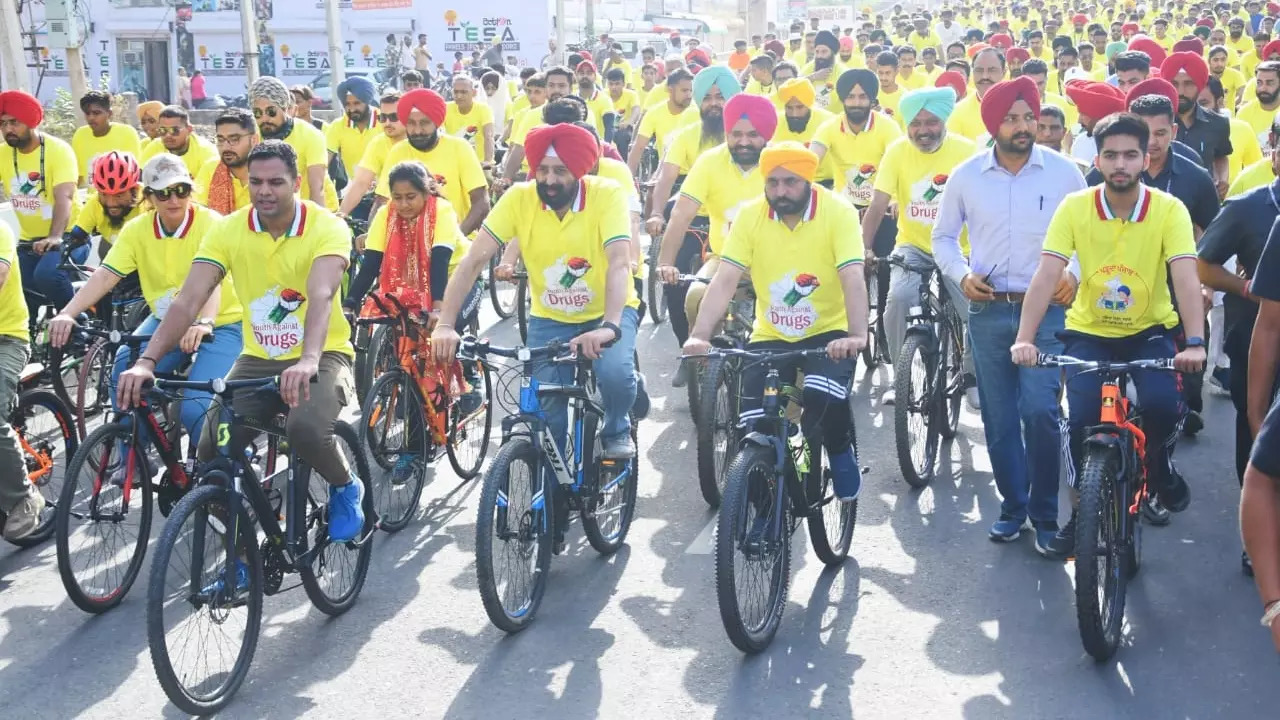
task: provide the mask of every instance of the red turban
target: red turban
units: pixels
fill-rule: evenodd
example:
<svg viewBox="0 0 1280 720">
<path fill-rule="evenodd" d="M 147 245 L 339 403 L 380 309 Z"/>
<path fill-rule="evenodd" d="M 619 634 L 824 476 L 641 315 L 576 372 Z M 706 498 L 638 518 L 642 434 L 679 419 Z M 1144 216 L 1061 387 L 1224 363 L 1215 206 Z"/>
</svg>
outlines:
<svg viewBox="0 0 1280 720">
<path fill-rule="evenodd" d="M 772 40 L 765 44 L 763 49 L 766 51 L 772 52 L 778 61 L 782 61 L 784 59 L 786 52 L 786 48 L 780 40 Z"/>
<path fill-rule="evenodd" d="M 1088 24 L 1088 17 L 1082 13 L 1078 13 L 1072 17 L 1072 24 Z"/>
<path fill-rule="evenodd" d="M 701 65 L 704 67 L 708 67 L 712 65 L 712 62 L 707 52 L 699 48 L 695 48 L 695 49 L 686 54 L 686 62 L 691 64 L 696 63 Z"/>
<path fill-rule="evenodd" d="M 535 127 L 527 134 L 524 147 L 531 171 L 536 171 L 544 158 L 549 155 L 559 158 L 574 177 L 580 179 L 598 163 L 601 152 L 599 141 L 587 130 L 571 124 L 564 123 L 555 125 Z"/>
<path fill-rule="evenodd" d="M 935 87 L 950 87 L 955 90 L 957 100 L 961 99 L 966 95 L 967 89 L 967 84 L 964 74 L 953 70 L 941 73 L 935 80 Z"/>
<path fill-rule="evenodd" d="M 1203 55 L 1204 51 L 1204 43 L 1198 38 L 1193 37 L 1176 42 L 1173 46 L 1173 52 L 1192 52 L 1198 55 Z"/>
<path fill-rule="evenodd" d="M 777 108 L 770 99 L 754 94 L 739 93 L 728 100 L 724 107 L 723 114 L 726 135 L 730 133 L 739 120 L 746 119 L 767 142 L 772 138 L 778 122 L 778 113 Z"/>
<path fill-rule="evenodd" d="M 1162 95 L 1168 98 L 1176 111 L 1179 101 L 1177 90 L 1168 80 L 1161 78 L 1149 78 L 1133 86 L 1128 93 L 1125 100 L 1126 106 L 1130 106 L 1136 99 L 1145 95 Z"/>
<path fill-rule="evenodd" d="M 1149 56 L 1152 67 L 1159 68 L 1163 63 L 1167 56 L 1166 51 L 1153 39 L 1149 37 L 1144 36 L 1132 38 L 1128 46 L 1129 50 L 1143 52 Z"/>
<path fill-rule="evenodd" d="M 1136 23 L 1126 23 L 1122 25 L 1122 33 L 1136 33 L 1141 30 L 1140 26 Z"/>
<path fill-rule="evenodd" d="M 992 86 L 981 99 L 981 116 L 988 133 L 994 137 L 1013 104 L 1020 99 L 1025 100 L 1038 119 L 1040 112 L 1039 90 L 1036 84 L 1029 76 L 1021 76 L 1017 78 L 999 82 Z"/>
<path fill-rule="evenodd" d="M 854 47 L 854 38 L 847 36 L 841 36 L 838 41 L 840 49 L 845 50 L 852 50 Z"/>
<path fill-rule="evenodd" d="M 591 60 L 584 60 L 576 66 L 575 73 L 580 73 L 589 68 L 593 74 L 598 74 L 598 70 L 595 65 Z"/>
<path fill-rule="evenodd" d="M 1027 49 L 1019 47 L 1013 47 L 1008 50 L 1006 54 L 1006 59 L 1008 63 L 1020 62 L 1024 62 L 1024 63 L 1030 59 L 1029 51 Z"/>
<path fill-rule="evenodd" d="M 1261 58 L 1266 61 L 1272 53 L 1280 54 L 1280 40 L 1272 40 L 1263 47 Z"/>
<path fill-rule="evenodd" d="M 1014 46 L 1013 39 L 1010 35 L 1002 33 L 991 35 L 988 43 L 993 47 L 994 47 L 1006 50 Z"/>
<path fill-rule="evenodd" d="M 1180 70 L 1187 72 L 1194 82 L 1198 91 L 1204 89 L 1209 76 L 1209 70 L 1206 62 L 1201 55 L 1188 52 L 1177 52 L 1167 58 L 1161 66 L 1161 77 L 1171 82 Z"/>
<path fill-rule="evenodd" d="M 405 93 L 398 102 L 397 111 L 400 122 L 404 123 L 414 109 L 423 113 L 438 127 L 443 126 L 447 111 L 446 102 L 442 96 L 433 90 L 422 88 L 418 88 Z"/>
<path fill-rule="evenodd" d="M 0 92 L 0 115 L 9 115 L 19 122 L 31 128 L 37 127 L 41 124 L 44 115 L 42 106 L 34 96 L 22 91 L 14 90 L 10 91 Z"/>
<path fill-rule="evenodd" d="M 1125 97 L 1118 87 L 1099 81 L 1076 79 L 1067 82 L 1064 88 L 1065 94 L 1076 106 L 1081 114 L 1086 115 L 1096 120 L 1125 110 Z"/>
<path fill-rule="evenodd" d="M 1207 18 L 1203 18 L 1196 22 L 1196 26 L 1202 26 L 1207 27 L 1211 29 L 1215 27 L 1215 22 L 1213 18 L 1209 17 Z"/>
<path fill-rule="evenodd" d="M 1272 3 L 1267 3 L 1266 8 L 1268 14 L 1273 16 L 1279 14 L 1280 14 L 1280 4 Z"/>
<path fill-rule="evenodd" d="M 1009 27 L 1009 21 L 1005 19 L 1003 19 L 999 21 L 999 25 L 1002 27 Z"/>
</svg>

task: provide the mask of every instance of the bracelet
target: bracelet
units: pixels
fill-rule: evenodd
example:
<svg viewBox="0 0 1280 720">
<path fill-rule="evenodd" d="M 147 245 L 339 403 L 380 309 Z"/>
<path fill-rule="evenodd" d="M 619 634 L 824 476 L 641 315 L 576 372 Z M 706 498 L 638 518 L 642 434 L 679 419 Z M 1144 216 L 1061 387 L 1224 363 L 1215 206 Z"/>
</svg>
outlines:
<svg viewBox="0 0 1280 720">
<path fill-rule="evenodd" d="M 1272 624 L 1280 614 L 1280 599 L 1269 603 L 1266 607 L 1264 614 L 1261 619 L 1260 624 L 1264 627 L 1270 628 Z"/>
<path fill-rule="evenodd" d="M 452 324 L 449 324 L 437 322 L 435 326 L 436 329 L 445 328 L 454 329 L 456 330 Z"/>
<path fill-rule="evenodd" d="M 157 361 L 149 357 L 144 356 L 140 357 L 135 361 L 135 365 L 140 362 L 144 361 L 148 361 L 152 363 L 153 369 L 158 365 Z"/>
</svg>

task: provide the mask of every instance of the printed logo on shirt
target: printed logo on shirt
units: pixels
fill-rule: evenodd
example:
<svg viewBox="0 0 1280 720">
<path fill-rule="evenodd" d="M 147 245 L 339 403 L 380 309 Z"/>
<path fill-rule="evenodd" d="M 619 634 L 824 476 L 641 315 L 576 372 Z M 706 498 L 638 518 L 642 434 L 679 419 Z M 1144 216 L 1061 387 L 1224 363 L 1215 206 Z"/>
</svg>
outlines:
<svg viewBox="0 0 1280 720">
<path fill-rule="evenodd" d="M 1098 289 L 1094 305 L 1097 318 L 1103 323 L 1126 327 L 1145 312 L 1149 296 L 1149 289 L 1143 279 L 1134 271 L 1122 265 L 1107 265 L 1098 270 L 1091 285 Z"/>
<path fill-rule="evenodd" d="M 564 255 L 544 271 L 545 289 L 541 299 L 544 306 L 549 309 L 564 313 L 573 314 L 583 312 L 593 299 L 593 292 L 584 278 L 592 268 L 591 264 L 584 258 Z"/>
<path fill-rule="evenodd" d="M 877 169 L 874 164 L 864 164 L 846 171 L 846 179 L 845 194 L 855 206 L 864 207 L 870 204 L 873 193 L 873 179 Z"/>
<path fill-rule="evenodd" d="M 478 129 L 477 126 L 472 125 L 465 128 L 462 137 L 467 143 L 475 147 Z"/>
<path fill-rule="evenodd" d="M 43 187 L 41 174 L 37 171 L 32 171 L 23 176 L 16 176 L 11 180 L 9 192 L 12 206 L 16 213 L 30 215 L 42 213 L 44 206 L 44 200 L 40 194 Z"/>
<path fill-rule="evenodd" d="M 276 286 L 267 291 L 264 295 L 250 305 L 250 315 L 255 341 L 272 359 L 284 355 L 300 344 L 303 335 L 301 321 L 296 312 L 307 299 L 299 292 L 292 289 L 282 289 Z"/>
<path fill-rule="evenodd" d="M 931 224 L 936 220 L 942 195 L 949 176 L 945 174 L 939 174 L 930 178 L 924 179 L 912 185 L 910 189 L 910 200 L 907 214 L 908 218 L 918 223 Z"/>
<path fill-rule="evenodd" d="M 830 97 L 834 89 L 833 85 L 830 83 L 825 83 L 820 88 L 815 99 L 814 107 L 820 107 L 824 108 L 828 106 L 830 101 Z"/>
<path fill-rule="evenodd" d="M 801 337 L 815 324 L 817 317 L 816 311 L 809 297 L 821 286 L 816 276 L 806 273 L 789 273 L 776 282 L 770 285 L 770 305 L 768 311 L 768 319 L 771 325 L 784 335 L 791 337 Z"/>
</svg>

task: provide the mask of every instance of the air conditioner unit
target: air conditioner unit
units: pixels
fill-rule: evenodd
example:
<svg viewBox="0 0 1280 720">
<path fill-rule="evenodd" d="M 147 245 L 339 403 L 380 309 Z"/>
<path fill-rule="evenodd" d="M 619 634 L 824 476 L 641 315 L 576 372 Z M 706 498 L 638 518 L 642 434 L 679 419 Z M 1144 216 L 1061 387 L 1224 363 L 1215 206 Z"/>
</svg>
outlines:
<svg viewBox="0 0 1280 720">
<path fill-rule="evenodd" d="M 55 49 L 64 49 L 68 47 L 79 47 L 83 42 L 81 35 L 81 22 L 74 10 L 74 0 L 46 0 L 45 14 L 47 35 L 46 40 L 48 47 Z"/>
<path fill-rule="evenodd" d="M 143 57 L 142 53 L 136 52 L 125 52 L 121 59 L 122 65 L 127 67 L 142 66 L 143 62 Z"/>
</svg>

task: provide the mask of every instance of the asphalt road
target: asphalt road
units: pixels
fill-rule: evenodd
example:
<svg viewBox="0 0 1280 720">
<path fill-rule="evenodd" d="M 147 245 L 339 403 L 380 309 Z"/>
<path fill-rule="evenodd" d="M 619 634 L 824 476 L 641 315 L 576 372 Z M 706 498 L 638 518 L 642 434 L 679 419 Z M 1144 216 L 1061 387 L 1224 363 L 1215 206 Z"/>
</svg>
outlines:
<svg viewBox="0 0 1280 720">
<path fill-rule="evenodd" d="M 597 557 L 574 527 L 568 554 L 554 558 L 548 591 L 532 629 L 509 638 L 488 623 L 475 588 L 474 529 L 479 482 L 460 485 L 443 460 L 423 496 L 419 517 L 400 534 L 377 536 L 370 575 L 355 610 L 333 620 L 312 609 L 301 590 L 267 598 L 262 636 L 248 681 L 224 716 L 234 718 L 352 717 L 493 718 L 703 717 L 944 718 L 1276 718 L 1280 704 L 1277 657 L 1257 620 L 1261 610 L 1251 582 L 1240 574 L 1230 403 L 1222 396 L 1207 397 L 1207 428 L 1200 438 L 1182 443 L 1176 457 L 1193 490 L 1193 505 L 1167 528 L 1147 528 L 1142 572 L 1129 588 L 1125 642 L 1113 663 L 1097 664 L 1082 650 L 1076 627 L 1070 567 L 1036 556 L 1029 534 L 1011 545 L 990 543 L 985 531 L 999 511 L 978 417 L 966 409 L 960 436 L 946 448 L 942 475 L 924 492 L 910 491 L 897 473 L 889 413 L 877 405 L 884 379 L 860 377 L 859 427 L 865 462 L 874 468 L 862 493 L 851 558 L 840 569 L 824 571 L 798 532 L 787 613 L 773 646 L 757 657 L 744 657 L 725 638 L 714 595 L 710 524 L 714 518 L 697 491 L 692 428 L 684 392 L 669 387 L 676 349 L 669 329 L 644 323 L 639 344 L 655 407 L 639 433 L 643 462 L 638 513 L 626 547 L 610 560 Z M 68 601 L 58 578 L 53 544 L 22 552 L 0 542 L 0 715 L 16 718 L 176 717 L 155 679 L 145 637 L 145 572 L 122 605 L 102 617 L 86 616 Z M 511 322 L 489 331 L 494 341 L 511 342 Z"/>
</svg>

